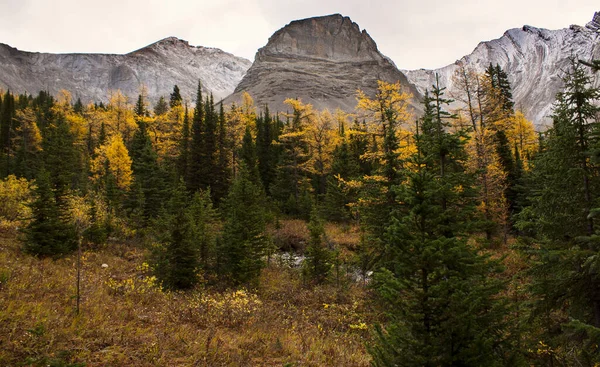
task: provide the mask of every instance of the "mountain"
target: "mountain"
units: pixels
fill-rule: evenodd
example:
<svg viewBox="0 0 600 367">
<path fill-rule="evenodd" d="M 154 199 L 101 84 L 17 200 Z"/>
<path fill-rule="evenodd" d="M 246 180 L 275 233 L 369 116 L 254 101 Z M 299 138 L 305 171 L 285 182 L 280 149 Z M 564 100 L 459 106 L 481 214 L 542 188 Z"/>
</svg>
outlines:
<svg viewBox="0 0 600 367">
<path fill-rule="evenodd" d="M 465 56 L 453 64 L 434 70 L 403 70 L 411 83 L 414 83 L 421 94 L 434 83 L 436 72 L 440 77 L 440 83 L 448 88 L 450 94 L 458 92 L 451 78 L 460 65 L 482 72 L 491 63 L 500 65 L 507 73 L 513 89 L 513 95 L 516 107 L 522 110 L 526 117 L 531 120 L 538 126 L 549 125 L 555 95 L 562 87 L 561 77 L 568 68 L 571 55 L 583 60 L 600 59 L 600 12 L 596 12 L 592 21 L 585 26 L 572 25 L 568 28 L 557 30 L 549 30 L 526 25 L 519 29 L 511 29 L 498 39 L 480 43 L 470 55 Z M 596 77 L 596 84 L 600 86 L 600 80 Z"/>
<path fill-rule="evenodd" d="M 74 98 L 80 97 L 84 102 L 99 101 L 107 101 L 111 90 L 120 90 L 132 99 L 138 95 L 141 84 L 147 87 L 148 99 L 154 102 L 161 96 L 168 97 L 176 83 L 180 87 L 183 97 L 192 100 L 195 96 L 198 79 L 200 79 L 206 92 L 212 92 L 217 100 L 231 94 L 251 64 L 248 60 L 238 57 L 215 48 L 189 46 L 187 41 L 171 37 L 124 55 L 104 54 L 53 54 L 21 51 L 4 44 L 0 44 L 0 89 L 9 89 L 13 92 L 34 94 L 43 89 L 55 94 L 62 89 L 70 91 Z"/>
<path fill-rule="evenodd" d="M 254 62 L 235 90 L 234 94 L 226 99 L 226 103 L 239 101 L 242 93 L 246 90 L 254 99 L 256 104 L 260 106 L 268 104 L 271 110 L 283 111 L 289 108 L 282 103 L 286 98 L 299 98 L 305 103 L 309 103 L 318 109 L 328 109 L 332 111 L 338 108 L 348 111 L 353 111 L 356 105 L 356 90 L 361 89 L 369 95 L 374 96 L 378 79 L 393 82 L 400 81 L 408 90 L 418 96 L 416 89 L 408 83 L 405 75 L 397 69 L 393 62 L 378 51 L 376 43 L 365 30 L 361 31 L 358 25 L 340 14 L 330 15 L 293 21 L 276 32 L 269 38 L 268 43 L 257 51 Z M 420 109 L 417 102 L 416 107 Z"/>
</svg>

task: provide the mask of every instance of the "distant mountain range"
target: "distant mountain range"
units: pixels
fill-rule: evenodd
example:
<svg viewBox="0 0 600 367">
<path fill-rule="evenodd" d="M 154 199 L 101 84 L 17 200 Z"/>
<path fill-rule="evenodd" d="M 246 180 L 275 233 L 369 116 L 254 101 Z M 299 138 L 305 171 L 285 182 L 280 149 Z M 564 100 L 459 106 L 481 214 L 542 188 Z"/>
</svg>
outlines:
<svg viewBox="0 0 600 367">
<path fill-rule="evenodd" d="M 141 84 L 146 86 L 149 100 L 155 102 L 161 96 L 168 96 L 172 91 L 175 84 L 179 86 L 183 97 L 193 101 L 195 97 L 198 80 L 201 80 L 205 91 L 214 94 L 215 99 L 219 100 L 231 94 L 251 64 L 248 60 L 233 55 L 216 48 L 198 47 L 191 46 L 185 41 L 171 37 L 124 55 L 100 54 L 52 54 L 21 51 L 4 44 L 0 44 L 0 88 L 9 89 L 14 92 L 36 94 L 42 89 L 55 94 L 62 89 L 70 91 L 74 98 L 81 98 L 84 102 L 108 100 L 109 92 L 119 90 L 133 99 L 137 98 Z"/>
<path fill-rule="evenodd" d="M 591 22 L 583 26 L 574 25 L 558 30 L 549 30 L 528 26 L 509 30 L 500 38 L 480 43 L 472 53 L 445 67 L 435 70 L 400 70 L 391 60 L 380 53 L 374 40 L 347 17 L 337 14 L 294 21 L 274 33 L 265 46 L 258 50 L 253 63 L 218 49 L 191 46 L 185 41 L 170 37 L 125 55 L 87 54 L 55 54 L 24 52 L 0 43 L 0 87 L 18 93 L 28 92 L 35 95 L 40 89 L 55 93 L 64 88 L 84 101 L 106 101 L 111 90 L 120 90 L 131 97 L 137 96 L 141 85 L 146 85 L 149 99 L 154 102 L 161 96 L 168 96 L 175 84 L 179 86 L 184 97 L 193 101 L 197 82 L 201 79 L 205 92 L 214 93 L 216 101 L 225 98 L 226 103 L 238 101 L 243 91 L 250 92 L 258 106 L 269 105 L 272 111 L 287 109 L 282 102 L 287 98 L 299 98 L 319 109 L 341 109 L 352 112 L 356 103 L 355 94 L 359 88 L 372 95 L 379 79 L 391 82 L 400 81 L 405 88 L 415 96 L 414 109 L 420 111 L 419 101 L 426 89 L 431 87 L 437 72 L 443 86 L 448 87 L 450 94 L 456 92 L 451 76 L 460 65 L 482 72 L 490 63 L 500 65 L 507 73 L 512 86 L 515 105 L 539 126 L 548 123 L 555 95 L 561 88 L 561 77 L 572 55 L 584 60 L 600 59 L 600 13 L 595 13 Z"/>
</svg>

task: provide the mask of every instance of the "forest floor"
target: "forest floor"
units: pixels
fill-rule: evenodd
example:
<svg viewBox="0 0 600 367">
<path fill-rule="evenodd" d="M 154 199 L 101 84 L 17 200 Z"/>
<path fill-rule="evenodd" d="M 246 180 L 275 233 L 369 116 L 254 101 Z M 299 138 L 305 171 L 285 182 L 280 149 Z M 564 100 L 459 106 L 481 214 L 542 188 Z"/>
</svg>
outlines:
<svg viewBox="0 0 600 367">
<path fill-rule="evenodd" d="M 261 275 L 257 289 L 216 290 L 204 285 L 188 292 L 164 292 L 157 284 L 148 267 L 146 250 L 138 246 L 113 243 L 83 253 L 80 313 L 76 314 L 76 255 L 54 259 L 39 259 L 22 253 L 16 231 L 0 232 L 0 366 L 49 366 L 60 367 L 95 366 L 368 366 L 371 360 L 365 347 L 370 337 L 369 330 L 378 317 L 369 302 L 368 288 L 347 280 L 316 286 L 305 285 L 298 269 L 273 259 Z M 348 244 L 356 243 L 356 233 L 349 229 L 328 225 L 327 230 L 330 238 L 347 248 Z M 305 223 L 297 221 L 283 222 L 275 235 L 306 237 Z"/>
</svg>

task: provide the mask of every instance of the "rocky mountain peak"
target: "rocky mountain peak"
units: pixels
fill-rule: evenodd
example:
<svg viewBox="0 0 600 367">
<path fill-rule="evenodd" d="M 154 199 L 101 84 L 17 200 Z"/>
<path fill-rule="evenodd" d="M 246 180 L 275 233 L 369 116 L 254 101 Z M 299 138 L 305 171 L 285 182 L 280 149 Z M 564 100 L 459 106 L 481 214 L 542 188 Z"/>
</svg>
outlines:
<svg viewBox="0 0 600 367">
<path fill-rule="evenodd" d="M 339 14 L 323 16 L 293 21 L 273 34 L 266 45 L 258 51 L 257 57 L 281 56 L 285 55 L 334 61 L 349 62 L 360 62 L 368 60 L 381 60 L 381 56 L 374 41 L 365 30 L 361 31 L 359 26 L 350 19 Z"/>
<path fill-rule="evenodd" d="M 239 102 L 242 92 L 247 91 L 259 106 L 268 105 L 271 111 L 285 111 L 290 107 L 284 104 L 286 98 L 299 98 L 305 103 L 310 103 L 317 109 L 328 109 L 332 111 L 338 108 L 349 112 L 354 110 L 356 103 L 356 91 L 360 89 L 370 96 L 375 96 L 378 79 L 394 83 L 399 81 L 407 90 L 418 98 L 419 94 L 390 60 L 379 52 L 376 44 L 369 34 L 350 19 L 339 14 L 329 15 L 293 21 L 275 32 L 269 39 L 267 44 L 258 51 L 253 64 L 236 88 L 235 93 L 226 99 L 224 103 Z M 418 101 L 414 105 L 419 108 Z"/>
<path fill-rule="evenodd" d="M 588 24 L 587 22 L 586 28 L 598 32 L 600 31 L 600 10 L 599 12 L 595 12 L 595 13 L 592 20 Z"/>
</svg>

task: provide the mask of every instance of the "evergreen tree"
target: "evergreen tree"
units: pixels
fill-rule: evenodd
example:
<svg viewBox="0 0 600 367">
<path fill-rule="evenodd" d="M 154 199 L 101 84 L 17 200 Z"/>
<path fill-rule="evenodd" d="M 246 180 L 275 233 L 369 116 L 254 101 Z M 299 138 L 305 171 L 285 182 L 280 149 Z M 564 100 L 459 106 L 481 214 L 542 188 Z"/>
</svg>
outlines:
<svg viewBox="0 0 600 367">
<path fill-rule="evenodd" d="M 257 119 L 256 124 L 257 128 L 256 145 L 258 164 L 261 180 L 267 193 L 270 193 L 270 188 L 275 178 L 275 167 L 277 163 L 276 149 L 274 149 L 273 144 L 275 133 L 275 127 L 271 116 L 268 107 L 265 107 L 264 113 Z"/>
<path fill-rule="evenodd" d="M 199 282 L 200 258 L 199 249 L 197 245 L 194 230 L 193 219 L 188 206 L 188 197 L 184 185 L 181 183 L 173 189 L 167 208 L 166 214 L 155 224 L 162 246 L 158 246 L 153 249 L 153 262 L 157 277 L 162 283 L 163 287 L 171 289 L 190 289 Z"/>
<path fill-rule="evenodd" d="M 242 165 L 238 176 L 234 181 L 227 197 L 222 205 L 225 223 L 222 236 L 218 244 L 218 267 L 220 276 L 228 283 L 254 285 L 258 282 L 261 269 L 266 265 L 263 258 L 266 252 L 268 242 L 265 232 L 267 221 L 265 210 L 265 199 L 261 188 L 252 182 L 250 175 L 246 168 Z"/>
<path fill-rule="evenodd" d="M 73 111 L 76 113 L 81 115 L 84 111 L 84 106 L 80 98 L 78 97 L 73 107 Z"/>
<path fill-rule="evenodd" d="M 325 232 L 322 220 L 319 217 L 315 206 L 311 212 L 311 218 L 308 226 L 310 233 L 310 241 L 305 253 L 305 260 L 303 264 L 303 273 L 309 280 L 317 284 L 322 283 L 326 280 L 332 268 L 333 256 L 332 252 L 327 246 L 325 242 Z"/>
<path fill-rule="evenodd" d="M 395 189 L 401 206 L 392 214 L 392 222 L 386 233 L 385 241 L 389 256 L 385 267 L 376 273 L 375 286 L 382 301 L 386 304 L 390 321 L 386 329 L 376 328 L 375 343 L 370 349 L 375 366 L 490 366 L 502 364 L 498 349 L 503 336 L 501 321 L 505 315 L 497 299 L 500 288 L 497 282 L 487 277 L 494 264 L 479 255 L 467 243 L 466 236 L 475 208 L 472 179 L 464 170 L 466 155 L 464 149 L 466 131 L 450 132 L 447 128 L 450 115 L 441 108 L 450 101 L 443 98 L 443 90 L 435 85 L 431 97 L 425 98 L 425 114 L 416 134 L 417 152 L 408 159 L 414 169 L 404 171 L 407 183 Z"/>
<path fill-rule="evenodd" d="M 170 100 L 169 105 L 171 109 L 181 105 L 183 100 L 180 91 L 179 87 L 176 85 L 174 85 L 173 91 L 170 95 Z"/>
<path fill-rule="evenodd" d="M 169 104 L 168 104 L 163 96 L 161 96 L 158 101 L 154 107 L 154 112 L 155 116 L 159 116 L 165 114 L 169 111 Z"/>
<path fill-rule="evenodd" d="M 246 126 L 245 133 L 242 140 L 242 144 L 239 155 L 241 161 L 245 166 L 253 183 L 257 185 L 257 186 L 261 186 L 257 158 L 256 149 L 249 126 Z"/>
<path fill-rule="evenodd" d="M 11 155 L 11 141 L 12 137 L 11 134 L 13 130 L 13 120 L 15 113 L 15 104 L 14 97 L 8 90 L 4 96 L 3 101 L 0 107 L 0 152 L 3 156 L 2 163 L 3 169 L 2 174 L 7 176 L 10 174 L 11 162 L 10 163 Z"/>
<path fill-rule="evenodd" d="M 177 170 L 179 178 L 185 180 L 189 178 L 189 169 L 191 165 L 189 161 L 190 157 L 190 128 L 188 108 L 186 103 L 184 112 L 184 116 L 181 133 L 181 138 L 179 142 L 179 148 L 178 165 Z"/>
<path fill-rule="evenodd" d="M 540 152 L 536 158 L 528 181 L 531 185 L 530 205 L 523 210 L 518 223 L 520 229 L 534 236 L 539 248 L 534 247 L 529 250 L 537 259 L 532 270 L 533 280 L 532 291 L 537 296 L 534 312 L 544 331 L 542 337 L 550 347 L 556 350 L 575 350 L 572 355 L 553 355 L 561 363 L 569 365 L 583 360 L 589 366 L 600 362 L 600 352 L 597 341 L 600 334 L 600 279 L 598 271 L 598 254 L 600 250 L 595 219 L 599 198 L 595 195 L 600 189 L 597 161 L 590 159 L 592 150 L 599 145 L 598 136 L 599 126 L 595 117 L 599 109 L 596 104 L 600 96 L 600 91 L 592 86 L 592 80 L 578 63 L 573 60 L 571 69 L 564 78 L 564 91 L 558 94 L 553 116 L 554 125 L 547 133 Z M 562 333 L 555 332 L 562 329 Z"/>
<path fill-rule="evenodd" d="M 134 179 L 134 187 L 138 189 L 141 196 L 141 200 L 135 196 L 139 194 L 134 190 L 130 193 L 133 197 L 133 202 L 141 202 L 144 222 L 151 218 L 156 217 L 160 211 L 164 201 L 165 179 L 164 174 L 157 162 L 157 155 L 153 148 L 152 143 L 147 131 L 146 123 L 142 118 L 138 122 L 138 128 L 133 136 L 130 149 L 130 154 L 132 161 L 131 170 L 132 168 Z"/>
<path fill-rule="evenodd" d="M 80 151 L 78 151 L 75 137 L 71 131 L 64 115 L 58 114 L 49 124 L 44 131 L 44 138 L 42 143 L 43 153 L 43 164 L 49 175 L 50 183 L 54 191 L 58 201 L 67 194 L 69 190 L 76 190 L 83 189 L 86 182 L 87 182 L 86 171 L 83 166 L 83 158 Z"/>
<path fill-rule="evenodd" d="M 134 114 L 138 116 L 138 117 L 142 117 L 146 115 L 147 113 L 146 105 L 143 94 L 138 94 L 138 99 L 134 108 Z"/>
<path fill-rule="evenodd" d="M 57 200 L 55 192 L 50 181 L 50 176 L 47 171 L 41 170 L 36 181 L 36 200 L 31 204 L 32 214 L 32 219 L 28 226 L 24 229 L 25 238 L 24 249 L 28 253 L 41 256 L 56 256 L 68 253 L 76 249 L 77 243 L 77 238 L 74 226 L 68 223 L 68 219 L 63 208 Z"/>
<path fill-rule="evenodd" d="M 281 209 L 285 213 L 308 219 L 312 205 L 310 190 L 310 184 L 305 174 L 304 167 L 309 158 L 309 148 L 306 139 L 306 128 L 308 121 L 313 116 L 312 106 L 303 104 L 299 101 L 289 99 L 285 101 L 292 106 L 293 111 L 284 124 L 283 133 L 278 137 L 281 147 L 275 180 L 270 188 L 273 198 L 277 200 Z"/>
<path fill-rule="evenodd" d="M 217 173 L 211 189 L 214 198 L 214 202 L 218 204 L 226 195 L 228 191 L 231 177 L 231 172 L 228 160 L 230 150 L 229 146 L 230 144 L 227 138 L 227 123 L 224 111 L 223 102 L 220 103 L 218 122 L 217 147 L 217 158 L 216 165 Z"/>
<path fill-rule="evenodd" d="M 189 191 L 195 192 L 202 188 L 204 181 L 202 175 L 205 171 L 203 155 L 204 151 L 204 120 L 205 116 L 204 111 L 201 83 L 199 81 L 197 91 L 196 104 L 192 121 L 190 141 L 188 168 L 188 175 L 186 178 L 186 183 Z"/>
<path fill-rule="evenodd" d="M 347 191 L 342 186 L 343 182 L 346 181 L 359 178 L 360 172 L 360 164 L 352 154 L 350 145 L 346 136 L 345 128 L 342 123 L 340 127 L 341 142 L 335 149 L 333 153 L 333 159 L 331 173 L 327 180 L 327 190 L 322 205 L 321 212 L 325 219 L 340 222 L 348 220 L 350 216 L 348 205 L 353 199 Z"/>
</svg>

